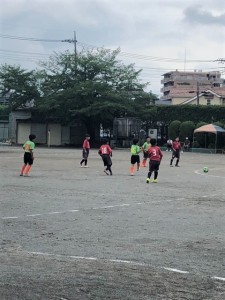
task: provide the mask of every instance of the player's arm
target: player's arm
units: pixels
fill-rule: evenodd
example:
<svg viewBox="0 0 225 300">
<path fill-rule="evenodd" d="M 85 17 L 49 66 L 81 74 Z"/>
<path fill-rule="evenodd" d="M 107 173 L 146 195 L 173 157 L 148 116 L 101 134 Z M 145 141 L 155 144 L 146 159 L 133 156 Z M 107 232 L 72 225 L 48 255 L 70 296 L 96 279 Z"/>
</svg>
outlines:
<svg viewBox="0 0 225 300">
<path fill-rule="evenodd" d="M 160 148 L 159 149 L 160 161 L 162 160 L 163 156 L 163 154 Z"/>
<path fill-rule="evenodd" d="M 84 140 L 83 145 L 83 151 L 86 152 L 87 145 L 86 140 Z"/>
<path fill-rule="evenodd" d="M 109 155 L 112 156 L 112 150 L 110 146 L 108 144 L 108 147 Z"/>
<path fill-rule="evenodd" d="M 101 146 L 98 151 L 98 153 L 101 157 L 102 153 Z"/>
</svg>

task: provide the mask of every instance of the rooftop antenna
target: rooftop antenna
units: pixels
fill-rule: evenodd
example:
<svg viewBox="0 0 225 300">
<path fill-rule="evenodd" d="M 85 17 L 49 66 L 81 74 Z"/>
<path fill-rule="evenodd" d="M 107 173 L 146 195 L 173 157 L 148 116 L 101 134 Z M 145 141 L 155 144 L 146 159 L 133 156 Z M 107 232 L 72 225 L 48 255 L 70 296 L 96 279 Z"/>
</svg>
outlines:
<svg viewBox="0 0 225 300">
<path fill-rule="evenodd" d="M 185 47 L 184 58 L 184 73 L 186 70 L 186 49 Z"/>
</svg>

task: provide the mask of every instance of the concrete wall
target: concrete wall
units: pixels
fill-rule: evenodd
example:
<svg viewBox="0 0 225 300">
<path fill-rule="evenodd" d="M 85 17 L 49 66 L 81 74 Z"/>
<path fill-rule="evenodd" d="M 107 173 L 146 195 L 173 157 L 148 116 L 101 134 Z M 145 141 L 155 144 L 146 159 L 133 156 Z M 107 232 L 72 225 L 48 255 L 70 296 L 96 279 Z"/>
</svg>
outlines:
<svg viewBox="0 0 225 300">
<path fill-rule="evenodd" d="M 8 140 L 9 136 L 9 125 L 8 121 L 0 121 L 0 141 L 3 141 Z"/>
<path fill-rule="evenodd" d="M 21 120 L 31 119 L 31 112 L 27 111 L 14 111 L 16 112 L 11 112 L 9 116 L 9 138 L 13 143 L 17 143 L 17 122 Z"/>
</svg>

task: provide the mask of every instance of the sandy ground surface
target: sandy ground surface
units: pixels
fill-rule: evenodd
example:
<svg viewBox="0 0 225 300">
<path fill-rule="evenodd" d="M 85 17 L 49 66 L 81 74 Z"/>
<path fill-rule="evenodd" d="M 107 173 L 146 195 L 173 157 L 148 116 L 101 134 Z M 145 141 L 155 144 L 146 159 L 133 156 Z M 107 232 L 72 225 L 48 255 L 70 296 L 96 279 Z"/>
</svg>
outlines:
<svg viewBox="0 0 225 300">
<path fill-rule="evenodd" d="M 158 183 L 146 184 L 147 169 L 143 168 L 133 176 L 129 176 L 130 158 L 129 150 L 115 150 L 113 154 L 113 176 L 106 176 L 103 172 L 102 162 L 95 149 L 90 152 L 89 168 L 79 168 L 81 150 L 71 149 L 54 149 L 36 148 L 35 153 L 35 161 L 29 178 L 19 177 L 19 170 L 22 164 L 23 154 L 21 148 L 0 146 L 0 153 L 0 284 L 0 300 L 53 299 L 57 300 L 104 299 L 137 300 L 148 299 L 197 299 L 225 299 L 225 155 L 182 153 L 179 169 L 168 165 L 172 153 L 165 152 L 160 168 Z M 205 175 L 202 170 L 204 166 L 209 166 L 209 172 Z"/>
</svg>

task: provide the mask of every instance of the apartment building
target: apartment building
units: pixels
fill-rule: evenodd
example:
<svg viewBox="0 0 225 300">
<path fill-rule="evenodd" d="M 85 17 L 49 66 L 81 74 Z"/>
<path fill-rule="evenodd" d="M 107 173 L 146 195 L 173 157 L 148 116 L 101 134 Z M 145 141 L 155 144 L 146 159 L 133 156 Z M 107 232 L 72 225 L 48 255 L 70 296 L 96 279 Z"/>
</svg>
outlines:
<svg viewBox="0 0 225 300">
<path fill-rule="evenodd" d="M 218 97 L 223 97 L 225 90 L 225 79 L 221 78 L 221 73 L 218 71 L 206 72 L 202 72 L 201 70 L 190 72 L 180 71 L 176 70 L 163 74 L 164 78 L 160 81 L 163 85 L 161 91 L 164 95 L 159 99 L 163 102 L 169 104 L 176 105 L 188 103 L 191 104 L 199 104 L 199 97 L 206 95 L 206 91 L 210 93 L 209 91 L 215 92 Z M 188 100 L 195 98 L 196 96 L 196 102 Z M 217 104 L 212 101 L 210 101 L 210 105 Z M 220 99 L 219 103 L 223 103 L 223 99 Z M 204 102 L 202 100 L 202 105 Z"/>
</svg>

